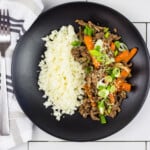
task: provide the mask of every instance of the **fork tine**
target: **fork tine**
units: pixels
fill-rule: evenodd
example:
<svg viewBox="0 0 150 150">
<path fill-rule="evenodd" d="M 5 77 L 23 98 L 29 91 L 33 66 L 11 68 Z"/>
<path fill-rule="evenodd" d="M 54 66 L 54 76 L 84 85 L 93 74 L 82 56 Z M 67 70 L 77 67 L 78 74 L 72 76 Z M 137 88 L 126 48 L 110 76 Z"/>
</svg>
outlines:
<svg viewBox="0 0 150 150">
<path fill-rule="evenodd" d="M 1 25 L 2 25 L 1 21 L 2 15 L 1 16 L 2 12 L 1 14 L 1 8 L 0 11 L 0 34 L 2 30 Z"/>
<path fill-rule="evenodd" d="M 6 21 L 7 23 L 7 18 L 5 9 L 3 9 L 3 24 L 4 34 L 7 34 L 7 24 Z"/>
<path fill-rule="evenodd" d="M 9 15 L 8 8 L 7 10 L 3 10 L 3 14 L 4 20 L 3 19 L 4 22 L 4 26 L 5 34 L 9 34 L 10 29 L 8 28 L 10 28 L 9 19 Z"/>
<path fill-rule="evenodd" d="M 2 34 L 9 35 L 10 33 L 10 27 L 9 16 L 9 12 L 7 8 L 6 10 L 4 9 L 2 10 L 0 10 L 0 33 Z"/>
<path fill-rule="evenodd" d="M 3 22 L 4 18 L 3 16 L 4 14 L 4 10 L 2 9 L 0 13 L 0 33 L 3 34 L 4 26 Z"/>
<path fill-rule="evenodd" d="M 9 14 L 9 10 L 7 8 L 7 14 L 6 12 L 7 20 L 7 34 L 10 34 L 10 21 Z"/>
<path fill-rule="evenodd" d="M 6 29 L 5 18 L 6 14 L 5 16 L 5 9 L 2 10 L 1 20 L 2 32 L 4 35 L 6 33 Z"/>
<path fill-rule="evenodd" d="M 11 36 L 10 33 L 10 24 L 9 17 L 9 13 L 8 9 L 0 9 L 0 38 L 3 39 L 3 42 L 5 38 L 6 41 L 9 41 L 11 37 L 9 36 Z"/>
</svg>

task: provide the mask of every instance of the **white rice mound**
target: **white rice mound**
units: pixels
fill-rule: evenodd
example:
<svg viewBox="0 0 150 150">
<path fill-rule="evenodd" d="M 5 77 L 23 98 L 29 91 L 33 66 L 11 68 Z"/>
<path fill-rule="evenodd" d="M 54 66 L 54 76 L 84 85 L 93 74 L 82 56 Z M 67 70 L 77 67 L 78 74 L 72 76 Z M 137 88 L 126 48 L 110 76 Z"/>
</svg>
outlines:
<svg viewBox="0 0 150 150">
<path fill-rule="evenodd" d="M 73 115 L 77 109 L 81 104 L 83 102 L 76 99 L 81 95 L 83 95 L 82 87 L 83 87 L 85 74 L 84 71 L 79 63 L 75 61 L 71 53 L 72 46 L 71 43 L 76 40 L 78 40 L 76 34 L 72 25 L 67 25 L 69 26 L 62 26 L 59 31 L 55 30 L 51 32 L 51 34 L 44 38 L 43 39 L 45 42 L 46 50 L 42 59 L 39 64 L 40 70 L 38 83 L 39 87 L 39 91 L 40 90 L 44 91 L 44 95 L 47 99 L 47 100 L 44 104 L 46 108 L 50 106 L 52 106 L 53 111 L 53 115 L 55 116 L 57 120 L 60 120 L 62 115 L 65 114 L 69 115 Z"/>
</svg>

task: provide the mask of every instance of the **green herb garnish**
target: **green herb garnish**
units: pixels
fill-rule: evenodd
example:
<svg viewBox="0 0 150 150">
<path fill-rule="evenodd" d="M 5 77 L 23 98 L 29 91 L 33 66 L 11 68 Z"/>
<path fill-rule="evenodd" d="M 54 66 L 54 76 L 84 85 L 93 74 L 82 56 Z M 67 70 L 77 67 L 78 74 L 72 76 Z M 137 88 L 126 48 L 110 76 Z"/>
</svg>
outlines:
<svg viewBox="0 0 150 150">
<path fill-rule="evenodd" d="M 85 35 L 92 36 L 94 32 L 94 29 L 89 27 L 89 26 L 86 25 L 84 29 L 84 33 Z"/>
<path fill-rule="evenodd" d="M 76 47 L 81 45 L 81 41 L 74 41 L 70 44 L 75 47 Z"/>
</svg>

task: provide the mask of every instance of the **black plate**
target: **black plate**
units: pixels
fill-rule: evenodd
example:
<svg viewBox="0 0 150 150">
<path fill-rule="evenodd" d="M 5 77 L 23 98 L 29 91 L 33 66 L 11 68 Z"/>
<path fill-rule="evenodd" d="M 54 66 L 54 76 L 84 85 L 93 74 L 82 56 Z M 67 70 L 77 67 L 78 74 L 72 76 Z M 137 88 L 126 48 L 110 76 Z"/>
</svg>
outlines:
<svg viewBox="0 0 150 150">
<path fill-rule="evenodd" d="M 132 23 L 119 13 L 112 9 L 104 6 L 92 3 L 80 2 L 72 3 L 61 5 L 50 10 L 42 14 L 36 21 L 32 26 L 28 32 L 22 37 L 17 46 L 14 53 L 13 57 L 12 68 L 13 84 L 16 96 L 21 107 L 28 117 L 38 126 L 45 131 L 57 137 L 62 138 L 67 140 L 78 141 L 87 141 L 100 139 L 108 136 L 116 132 L 126 126 L 135 116 L 141 108 L 145 100 L 146 96 L 148 92 L 149 82 L 149 57 L 148 50 L 141 36 L 137 30 L 132 24 Z M 79 19 L 90 20 L 96 23 L 112 28 L 117 27 L 119 33 L 122 37 L 122 40 L 130 47 L 128 48 L 137 47 L 139 49 L 137 54 L 132 61 L 134 66 L 132 72 L 133 76 L 130 81 L 135 87 L 132 92 L 128 93 L 128 98 L 123 102 L 122 106 L 122 110 L 119 114 L 115 119 L 108 119 L 108 123 L 106 125 L 102 125 L 98 122 L 95 122 L 90 119 L 83 119 L 77 111 L 74 116 L 67 116 L 59 122 L 55 120 L 55 118 L 50 115 L 51 111 L 50 108 L 46 110 L 43 105 L 44 100 L 42 97 L 43 92 L 39 92 L 37 83 L 38 77 L 37 69 L 39 71 L 38 64 L 45 49 L 44 46 L 44 42 L 40 39 L 44 36 L 48 34 L 51 30 L 58 29 L 63 25 L 67 25 L 70 24 L 75 25 L 74 21 L 78 18 Z"/>
</svg>

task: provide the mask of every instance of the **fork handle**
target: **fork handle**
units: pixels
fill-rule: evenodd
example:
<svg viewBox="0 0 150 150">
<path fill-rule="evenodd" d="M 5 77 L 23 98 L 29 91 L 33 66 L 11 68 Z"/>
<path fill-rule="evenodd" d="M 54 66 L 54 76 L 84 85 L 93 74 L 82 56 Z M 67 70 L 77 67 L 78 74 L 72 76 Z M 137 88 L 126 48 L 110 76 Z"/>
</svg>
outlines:
<svg viewBox="0 0 150 150">
<path fill-rule="evenodd" d="M 0 122 L 1 125 L 0 126 L 1 127 L 0 131 L 2 135 L 9 135 L 10 130 L 9 127 L 9 118 L 8 114 L 9 116 L 8 111 L 9 111 L 8 108 L 8 104 L 7 93 L 6 78 L 6 70 L 5 57 L 1 56 L 1 95 L 0 100 L 1 98 L 0 102 L 1 100 L 1 112 L 0 116 L 1 115 L 0 119 L 3 119 Z"/>
</svg>

